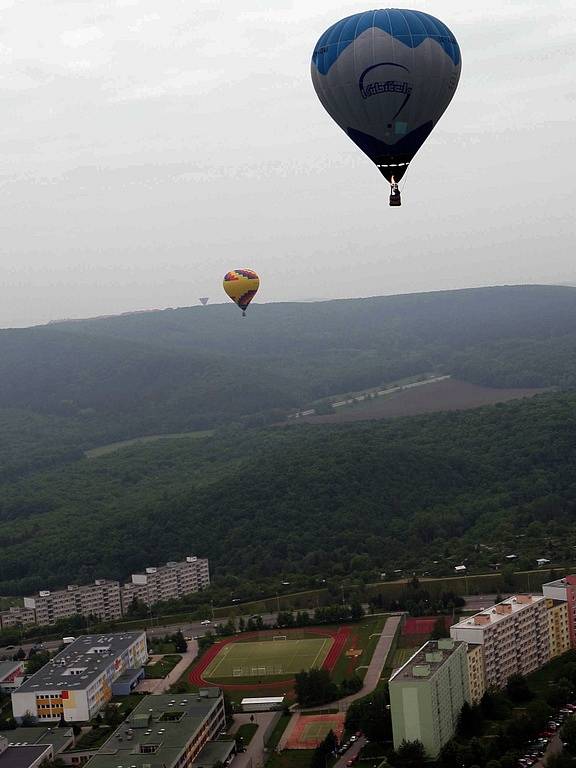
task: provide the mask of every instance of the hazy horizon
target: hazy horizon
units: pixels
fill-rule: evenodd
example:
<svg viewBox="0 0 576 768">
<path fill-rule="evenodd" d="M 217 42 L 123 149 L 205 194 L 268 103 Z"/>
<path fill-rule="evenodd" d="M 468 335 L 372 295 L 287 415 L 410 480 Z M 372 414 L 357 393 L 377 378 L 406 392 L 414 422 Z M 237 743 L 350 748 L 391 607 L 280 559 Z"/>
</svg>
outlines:
<svg viewBox="0 0 576 768">
<path fill-rule="evenodd" d="M 422 0 L 415 6 L 442 19 L 458 37 L 464 61 L 461 82 L 452 103 L 409 169 L 400 210 L 388 208 L 388 186 L 379 173 L 325 113 L 310 83 L 310 55 L 319 36 L 333 21 L 366 8 L 365 2 L 312 0 L 247 1 L 240 8 L 224 9 L 212 0 L 176 1 L 161 9 L 150 0 L 49 0 L 36 8 L 33 26 L 25 4 L 5 1 L 0 46 L 4 66 L 0 86 L 6 117 L 0 130 L 2 230 L 0 273 L 0 327 L 20 327 L 67 319 L 194 305 L 201 295 L 222 303 L 222 275 L 231 268 L 250 267 L 261 275 L 260 301 L 323 300 L 509 284 L 563 284 L 573 279 L 575 178 L 570 163 L 576 114 L 576 61 L 572 43 L 576 29 L 576 6 L 566 0 L 547 6 L 533 0 L 488 0 L 482 5 Z"/>
</svg>

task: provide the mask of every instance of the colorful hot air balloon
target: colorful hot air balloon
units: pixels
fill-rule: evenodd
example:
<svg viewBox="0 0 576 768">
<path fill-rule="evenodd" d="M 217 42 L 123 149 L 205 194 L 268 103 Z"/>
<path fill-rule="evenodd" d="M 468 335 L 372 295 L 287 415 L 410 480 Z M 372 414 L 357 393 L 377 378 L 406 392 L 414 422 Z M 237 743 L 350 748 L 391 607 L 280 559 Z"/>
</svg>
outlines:
<svg viewBox="0 0 576 768">
<path fill-rule="evenodd" d="M 401 205 L 398 184 L 410 162 L 430 133 L 452 99 L 460 77 L 461 65 L 460 49 L 454 35 L 441 21 L 423 12 L 396 9 L 363 12 L 343 19 L 332 26 L 320 37 L 312 57 L 312 81 L 318 97 L 332 118 L 376 165 L 391 185 L 390 205 Z"/>
<path fill-rule="evenodd" d="M 224 290 L 229 297 L 237 304 L 245 317 L 245 311 L 257 292 L 259 287 L 260 281 L 257 273 L 249 269 L 237 269 L 227 273 L 224 277 L 223 284 Z"/>
</svg>

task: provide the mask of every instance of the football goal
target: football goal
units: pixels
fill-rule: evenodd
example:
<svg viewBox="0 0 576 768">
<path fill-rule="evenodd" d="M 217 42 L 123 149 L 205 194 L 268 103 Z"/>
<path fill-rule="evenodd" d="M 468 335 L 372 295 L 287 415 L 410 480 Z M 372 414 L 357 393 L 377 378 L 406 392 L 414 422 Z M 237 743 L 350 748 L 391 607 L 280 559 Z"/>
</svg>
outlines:
<svg viewBox="0 0 576 768">
<path fill-rule="evenodd" d="M 285 641 L 287 640 L 287 636 L 285 635 L 276 635 L 278 636 L 273 636 L 273 641 Z"/>
</svg>

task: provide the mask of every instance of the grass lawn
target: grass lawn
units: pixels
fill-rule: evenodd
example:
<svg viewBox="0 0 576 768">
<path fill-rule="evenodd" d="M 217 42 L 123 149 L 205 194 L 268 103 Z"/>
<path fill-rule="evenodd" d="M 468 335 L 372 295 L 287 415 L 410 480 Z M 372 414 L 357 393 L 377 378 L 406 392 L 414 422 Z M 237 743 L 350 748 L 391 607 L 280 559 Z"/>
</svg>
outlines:
<svg viewBox="0 0 576 768">
<path fill-rule="evenodd" d="M 394 652 L 392 659 L 392 665 L 393 669 L 397 669 L 403 665 L 418 649 L 419 645 L 418 647 L 408 648 L 397 648 Z"/>
<path fill-rule="evenodd" d="M 144 693 L 132 693 L 126 696 L 116 696 L 112 698 L 110 703 L 118 705 L 118 710 L 121 715 L 125 719 L 142 700 L 148 694 Z"/>
<path fill-rule="evenodd" d="M 266 745 L 269 750 L 275 750 L 291 718 L 291 714 L 282 714 L 275 726 Z"/>
<path fill-rule="evenodd" d="M 216 679 L 230 678 L 237 682 L 246 678 L 251 679 L 264 677 L 291 676 L 302 670 L 321 667 L 333 642 L 331 638 L 311 638 L 296 640 L 275 640 L 230 643 L 224 646 L 203 674 L 206 679 Z"/>
<path fill-rule="evenodd" d="M 108 725 L 102 725 L 100 726 L 96 726 L 86 733 L 85 733 L 77 740 L 74 749 L 77 750 L 99 749 L 115 730 Z"/>
<path fill-rule="evenodd" d="M 152 653 L 153 654 L 157 655 L 176 654 L 176 649 L 174 643 L 167 643 L 161 642 L 152 638 L 148 643 L 148 645 Z"/>
<path fill-rule="evenodd" d="M 351 632 L 348 642 L 336 664 L 331 674 L 335 682 L 339 683 L 346 678 L 350 678 L 355 675 L 363 679 L 367 668 L 379 639 L 388 616 L 369 616 L 352 625 Z M 362 650 L 362 654 L 358 657 L 346 657 L 345 651 L 352 648 Z"/>
<path fill-rule="evenodd" d="M 250 742 L 258 729 L 258 723 L 246 723 L 241 725 L 235 735 L 242 738 L 244 746 L 247 746 Z"/>
<path fill-rule="evenodd" d="M 285 750 L 280 754 L 275 752 L 271 754 L 269 759 L 266 763 L 266 768 L 310 768 L 311 763 L 314 750 Z"/>
<path fill-rule="evenodd" d="M 183 658 L 177 654 L 170 654 L 164 656 L 156 663 L 145 667 L 145 677 L 149 679 L 165 678 Z"/>
</svg>

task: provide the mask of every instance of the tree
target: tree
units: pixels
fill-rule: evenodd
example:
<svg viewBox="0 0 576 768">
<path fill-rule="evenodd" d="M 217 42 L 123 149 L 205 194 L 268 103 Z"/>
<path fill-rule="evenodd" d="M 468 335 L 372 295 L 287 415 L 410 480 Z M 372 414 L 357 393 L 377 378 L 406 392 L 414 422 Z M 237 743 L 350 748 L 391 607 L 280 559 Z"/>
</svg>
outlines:
<svg viewBox="0 0 576 768">
<path fill-rule="evenodd" d="M 347 712 L 345 724 L 348 731 L 362 730 L 366 737 L 372 741 L 384 742 L 390 739 L 392 734 L 390 711 L 388 707 L 389 701 L 387 691 L 375 691 L 372 696 L 352 703 Z"/>
<path fill-rule="evenodd" d="M 541 699 L 535 699 L 529 703 L 526 709 L 529 717 L 533 725 L 535 731 L 539 731 L 543 730 L 553 714 L 552 708 L 546 704 L 546 702 Z"/>
<path fill-rule="evenodd" d="M 390 755 L 389 762 L 396 768 L 423 768 L 425 764 L 426 758 L 424 747 L 420 741 L 417 740 L 413 741 L 403 741 L 398 749 L 394 754 Z"/>
<path fill-rule="evenodd" d="M 576 756 L 576 717 L 570 716 L 561 728 L 561 735 L 562 741 L 566 743 L 566 749 L 571 755 Z"/>
<path fill-rule="evenodd" d="M 518 704 L 529 701 L 533 698 L 533 694 L 528 685 L 524 676 L 520 674 L 513 674 L 508 679 L 506 686 L 506 692 L 511 701 Z"/>
<path fill-rule="evenodd" d="M 467 739 L 480 734 L 482 730 L 482 714 L 479 707 L 472 707 L 468 702 L 464 702 L 458 718 L 456 733 L 459 737 Z"/>
<path fill-rule="evenodd" d="M 181 630 L 177 630 L 179 631 L 174 634 L 172 639 L 177 653 L 187 653 L 187 643 Z"/>
<path fill-rule="evenodd" d="M 436 640 L 449 637 L 449 631 L 446 626 L 446 622 L 444 616 L 439 616 L 436 620 L 433 627 L 430 639 Z"/>
<path fill-rule="evenodd" d="M 230 727 L 234 720 L 234 711 L 233 704 L 227 692 L 223 689 L 223 700 L 226 722 L 227 727 Z"/>
<path fill-rule="evenodd" d="M 331 679 L 328 671 L 323 669 L 311 669 L 307 672 L 303 671 L 295 675 L 295 690 L 298 703 L 302 706 L 313 706 L 323 704 L 336 699 L 338 695 L 338 687 Z"/>
<path fill-rule="evenodd" d="M 364 616 L 364 611 L 360 602 L 356 600 L 351 603 L 350 609 L 350 613 L 352 620 L 359 620 Z"/>
</svg>

